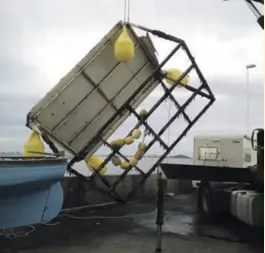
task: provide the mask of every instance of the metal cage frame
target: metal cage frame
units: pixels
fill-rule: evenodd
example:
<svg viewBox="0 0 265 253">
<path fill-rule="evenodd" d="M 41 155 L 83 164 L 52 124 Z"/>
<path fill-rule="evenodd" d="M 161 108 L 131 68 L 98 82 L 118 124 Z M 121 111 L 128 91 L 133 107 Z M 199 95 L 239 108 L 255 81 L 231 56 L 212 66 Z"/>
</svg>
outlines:
<svg viewBox="0 0 265 253">
<path fill-rule="evenodd" d="M 176 45 L 172 51 L 168 54 L 151 75 L 148 76 L 142 84 L 130 97 L 108 122 L 101 127 L 97 134 L 69 163 L 67 169 L 70 173 L 82 178 L 88 182 L 93 182 L 95 187 L 104 194 L 107 194 L 117 201 L 124 203 L 131 198 L 138 189 L 155 170 L 159 165 L 199 119 L 215 101 L 215 97 L 207 83 L 188 47 L 184 41 L 178 38 L 158 30 L 154 30 L 129 22 L 125 25 L 136 28 L 168 41 L 176 42 Z M 126 176 L 133 167 L 131 166 L 123 171 L 119 177 L 111 184 L 104 176 L 100 174 L 100 170 L 111 160 L 113 156 L 117 154 L 128 162 L 129 160 L 120 152 L 120 148 L 114 150 L 109 143 L 100 137 L 107 127 L 119 114 L 128 111 L 138 119 L 138 123 L 132 129 L 127 136 L 131 134 L 133 130 L 143 125 L 153 136 L 153 140 L 148 144 L 144 152 L 145 153 L 149 150 L 156 141 L 158 141 L 165 151 L 159 158 L 155 164 L 145 173 L 139 167 L 135 166 L 134 167 L 141 175 L 141 179 L 135 187 L 131 190 L 127 196 L 121 196 L 116 192 L 116 188 L 119 184 Z M 98 168 L 93 172 L 91 176 L 86 177 L 72 168 L 73 164 L 82 160 L 86 157 L 87 150 L 94 144 L 95 140 L 100 140 L 107 146 L 112 149 L 112 151 Z M 139 115 L 130 105 L 130 103 L 142 89 L 144 89 L 154 77 L 161 85 L 164 90 L 164 93 L 158 101 L 152 107 L 144 118 Z M 172 57 L 179 49 L 183 49 L 190 60 L 191 64 L 177 80 L 168 79 L 176 83 L 169 88 L 168 88 L 162 80 L 164 77 L 161 73 L 161 69 Z M 146 120 L 158 107 L 165 99 L 170 99 L 174 104 L 178 110 L 169 120 L 157 134 L 148 124 Z M 190 91 L 192 94 L 181 107 L 178 102 L 174 97 L 172 93 L 176 86 L 181 84 L 182 79 L 193 69 L 195 70 L 200 80 L 200 85 L 198 89 L 189 85 L 185 85 L 184 88 Z M 160 137 L 167 129 L 181 114 L 188 123 L 188 125 L 179 136 L 169 147 Z M 190 103 L 194 100 L 197 95 L 205 98 L 209 100 L 205 107 L 191 120 L 185 110 Z M 44 141 L 49 145 L 53 152 L 58 153 L 59 151 L 54 144 L 45 134 L 42 134 Z M 97 185 L 94 180 L 97 176 L 106 187 L 105 189 Z"/>
</svg>

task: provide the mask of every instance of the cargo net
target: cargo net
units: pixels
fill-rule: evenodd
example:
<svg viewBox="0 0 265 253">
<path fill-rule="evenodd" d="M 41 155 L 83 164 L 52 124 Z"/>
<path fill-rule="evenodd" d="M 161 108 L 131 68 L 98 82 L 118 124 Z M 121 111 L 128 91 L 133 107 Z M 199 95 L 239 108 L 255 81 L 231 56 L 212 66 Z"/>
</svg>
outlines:
<svg viewBox="0 0 265 253">
<path fill-rule="evenodd" d="M 145 84 L 149 85 L 151 80 L 155 80 L 160 83 L 156 88 L 135 111 L 130 104 L 141 90 L 139 89 L 131 95 L 131 96 L 114 116 L 113 120 L 121 114 L 129 112 L 130 116 L 120 128 L 111 137 L 106 140 L 102 138 L 104 131 L 109 124 L 111 124 L 111 120 L 105 124 L 94 138 L 95 142 L 100 140 L 104 145 L 105 153 L 108 153 L 101 165 L 94 169 L 92 173 L 89 177 L 85 177 L 73 168 L 74 164 L 86 158 L 86 150 L 80 153 L 69 162 L 68 171 L 72 174 L 78 176 L 91 183 L 103 194 L 107 194 L 117 201 L 121 202 L 125 202 L 133 196 L 162 162 L 185 136 L 191 128 L 213 103 L 215 98 L 187 46 L 184 41 L 160 31 L 150 29 L 130 23 L 130 26 L 141 32 L 145 32 L 156 39 L 155 47 L 164 49 L 157 53 L 160 64 L 150 76 L 145 80 L 140 88 L 145 88 Z M 141 176 L 128 193 L 118 189 L 128 174 L 133 172 Z M 162 71 L 169 66 L 181 66 L 182 72 L 177 79 L 171 78 L 168 72 Z M 114 180 L 110 180 L 104 174 L 107 167 L 115 167 L 119 173 Z M 143 163 L 143 157 L 149 157 L 152 156 L 147 165 Z M 117 133 L 126 131 L 125 136 L 118 136 Z M 188 76 L 189 82 L 185 82 Z M 165 46 L 164 42 L 170 43 Z M 171 127 L 174 121 L 174 128 Z M 89 145 L 93 145 L 93 141 Z"/>
</svg>

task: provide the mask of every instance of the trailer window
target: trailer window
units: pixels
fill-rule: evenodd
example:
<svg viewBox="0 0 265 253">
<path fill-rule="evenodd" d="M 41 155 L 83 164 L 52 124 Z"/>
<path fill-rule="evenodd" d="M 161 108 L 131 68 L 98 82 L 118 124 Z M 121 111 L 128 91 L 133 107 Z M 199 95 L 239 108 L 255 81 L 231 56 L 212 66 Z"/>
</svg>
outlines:
<svg viewBox="0 0 265 253">
<path fill-rule="evenodd" d="M 199 150 L 199 160 L 216 160 L 218 157 L 218 148 L 214 147 L 200 147 Z"/>
</svg>

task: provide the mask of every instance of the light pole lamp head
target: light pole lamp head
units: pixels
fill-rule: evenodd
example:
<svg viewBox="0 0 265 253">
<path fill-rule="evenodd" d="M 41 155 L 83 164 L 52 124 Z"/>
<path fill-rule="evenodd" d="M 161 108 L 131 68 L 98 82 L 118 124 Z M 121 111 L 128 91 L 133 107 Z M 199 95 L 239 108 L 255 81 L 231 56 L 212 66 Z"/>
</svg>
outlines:
<svg viewBox="0 0 265 253">
<path fill-rule="evenodd" d="M 247 69 L 254 68 L 257 66 L 254 64 L 250 64 L 246 65 L 246 67 Z"/>
</svg>

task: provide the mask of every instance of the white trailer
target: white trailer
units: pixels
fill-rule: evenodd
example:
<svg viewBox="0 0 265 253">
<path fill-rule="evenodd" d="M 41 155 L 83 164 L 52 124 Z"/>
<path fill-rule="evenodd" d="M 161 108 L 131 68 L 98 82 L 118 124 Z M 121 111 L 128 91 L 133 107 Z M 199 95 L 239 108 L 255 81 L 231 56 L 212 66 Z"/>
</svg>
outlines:
<svg viewBox="0 0 265 253">
<path fill-rule="evenodd" d="M 252 149 L 251 142 L 250 138 L 245 135 L 208 135 L 203 135 L 194 137 L 193 165 L 218 166 L 245 168 L 257 164 L 256 152 Z M 193 187 L 197 187 L 198 181 L 193 181 Z"/>
</svg>

